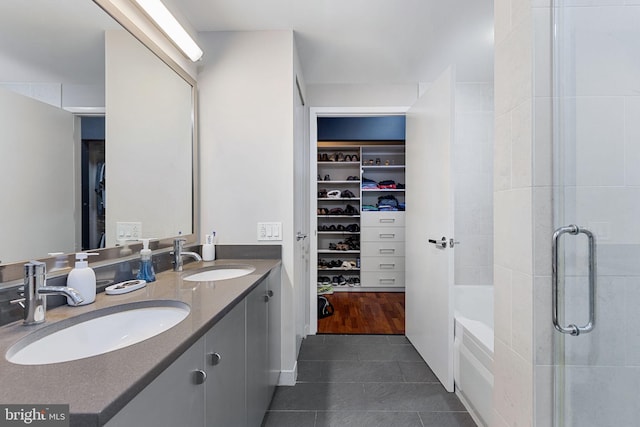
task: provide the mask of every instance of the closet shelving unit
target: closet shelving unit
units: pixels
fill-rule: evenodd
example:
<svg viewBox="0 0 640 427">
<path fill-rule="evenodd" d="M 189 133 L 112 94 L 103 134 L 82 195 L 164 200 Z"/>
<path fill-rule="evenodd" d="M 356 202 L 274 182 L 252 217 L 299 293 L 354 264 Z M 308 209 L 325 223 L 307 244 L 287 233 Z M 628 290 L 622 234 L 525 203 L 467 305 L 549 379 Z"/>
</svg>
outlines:
<svg viewBox="0 0 640 427">
<path fill-rule="evenodd" d="M 363 205 L 377 205 L 379 196 L 391 194 L 400 202 L 404 202 L 404 188 L 374 189 L 362 189 L 361 184 L 364 177 L 377 182 L 387 180 L 405 184 L 405 159 L 404 142 L 389 143 L 367 142 L 348 143 L 331 141 L 319 141 L 317 149 L 318 196 L 317 201 L 317 249 L 318 260 L 328 262 L 335 260 L 353 262 L 359 267 L 353 268 L 336 267 L 332 268 L 317 268 L 317 278 L 343 275 L 347 280 L 357 278 L 359 284 L 352 286 L 334 286 L 334 291 L 388 291 L 404 289 L 404 212 L 375 212 L 363 211 Z M 349 198 L 336 198 L 320 197 L 321 190 L 350 190 L 355 197 Z M 349 204 L 357 210 L 357 214 L 331 215 L 320 214 L 320 209 L 345 208 Z M 329 245 L 345 242 L 345 238 L 357 241 L 359 250 L 341 250 L 329 249 Z M 357 231 L 337 230 L 353 224 L 357 225 Z"/>
<path fill-rule="evenodd" d="M 318 268 L 318 277 L 330 277 L 342 275 L 346 280 L 358 278 L 360 269 L 355 267 L 359 264 L 360 252 L 359 248 L 361 200 L 360 193 L 360 148 L 356 146 L 333 146 L 329 144 L 319 144 L 317 168 L 318 176 L 318 188 L 317 206 L 318 210 L 323 209 L 330 210 L 336 208 L 346 210 L 349 204 L 357 213 L 329 214 L 322 214 L 318 211 L 317 222 L 318 226 L 317 235 L 318 245 L 317 249 L 318 259 L 328 262 L 335 261 L 344 261 L 351 262 L 356 265 L 351 268 L 340 267 L 326 268 Z M 346 239 L 351 239 L 358 243 L 358 249 L 340 250 L 330 248 L 331 244 L 345 243 Z M 345 197 L 331 198 L 327 196 L 321 197 L 321 190 L 343 192 L 347 190 L 352 193 L 354 197 Z M 346 227 L 357 224 L 357 231 L 347 231 Z M 340 289 L 350 287 L 341 285 Z"/>
</svg>

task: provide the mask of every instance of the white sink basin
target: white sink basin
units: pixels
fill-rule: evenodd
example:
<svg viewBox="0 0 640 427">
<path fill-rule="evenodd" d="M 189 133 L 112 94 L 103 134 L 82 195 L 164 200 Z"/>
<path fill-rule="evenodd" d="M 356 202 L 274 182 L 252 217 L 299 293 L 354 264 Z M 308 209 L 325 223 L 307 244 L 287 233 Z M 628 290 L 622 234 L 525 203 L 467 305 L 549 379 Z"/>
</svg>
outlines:
<svg viewBox="0 0 640 427">
<path fill-rule="evenodd" d="M 159 334 L 176 325 L 189 315 L 190 309 L 188 305 L 178 301 L 149 301 L 140 303 L 127 304 L 100 310 L 61 321 L 39 330 L 25 337 L 12 346 L 6 353 L 7 360 L 15 364 L 28 365 L 41 365 L 76 360 L 106 353 L 135 344 Z"/>
<path fill-rule="evenodd" d="M 255 271 L 255 267 L 251 266 L 237 265 L 231 265 L 229 266 L 222 266 L 214 267 L 205 271 L 202 271 L 183 277 L 183 280 L 188 281 L 217 281 L 231 279 L 247 275 Z"/>
</svg>

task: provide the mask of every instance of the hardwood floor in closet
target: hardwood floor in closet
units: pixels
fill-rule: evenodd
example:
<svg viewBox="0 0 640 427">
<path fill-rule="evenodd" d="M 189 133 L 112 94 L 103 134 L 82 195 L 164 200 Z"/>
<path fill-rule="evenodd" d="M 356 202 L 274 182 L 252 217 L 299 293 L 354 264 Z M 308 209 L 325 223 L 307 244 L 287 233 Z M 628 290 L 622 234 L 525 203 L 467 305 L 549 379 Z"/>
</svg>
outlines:
<svg viewBox="0 0 640 427">
<path fill-rule="evenodd" d="M 325 295 L 334 307 L 334 315 L 318 320 L 318 333 L 325 334 L 398 334 L 403 335 L 405 331 L 405 292 L 336 292 L 330 295 Z"/>
</svg>

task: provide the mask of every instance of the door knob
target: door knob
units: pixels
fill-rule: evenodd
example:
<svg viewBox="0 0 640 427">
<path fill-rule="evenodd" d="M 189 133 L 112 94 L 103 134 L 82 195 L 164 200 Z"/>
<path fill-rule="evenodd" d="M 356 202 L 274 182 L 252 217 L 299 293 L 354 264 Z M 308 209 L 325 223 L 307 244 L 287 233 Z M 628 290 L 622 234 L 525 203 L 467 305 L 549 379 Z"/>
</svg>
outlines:
<svg viewBox="0 0 640 427">
<path fill-rule="evenodd" d="M 434 244 L 435 244 L 436 247 L 440 249 L 443 249 L 447 247 L 447 241 L 446 237 L 443 236 L 440 240 L 430 239 L 428 239 L 428 242 Z"/>
<path fill-rule="evenodd" d="M 302 232 L 297 232 L 296 236 L 296 240 L 299 241 L 305 239 L 307 236 L 307 234 L 303 234 Z"/>
</svg>

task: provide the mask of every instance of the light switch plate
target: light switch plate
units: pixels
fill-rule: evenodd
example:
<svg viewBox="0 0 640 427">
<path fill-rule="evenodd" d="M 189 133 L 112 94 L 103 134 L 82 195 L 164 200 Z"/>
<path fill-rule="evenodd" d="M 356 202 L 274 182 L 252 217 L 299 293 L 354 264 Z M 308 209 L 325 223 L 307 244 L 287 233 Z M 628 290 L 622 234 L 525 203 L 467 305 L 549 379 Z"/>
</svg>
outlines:
<svg viewBox="0 0 640 427">
<path fill-rule="evenodd" d="M 282 241 L 282 222 L 259 222 L 257 226 L 257 240 L 262 241 Z"/>
<path fill-rule="evenodd" d="M 138 239 L 142 238 L 142 222 L 117 222 L 116 239 Z"/>
</svg>

